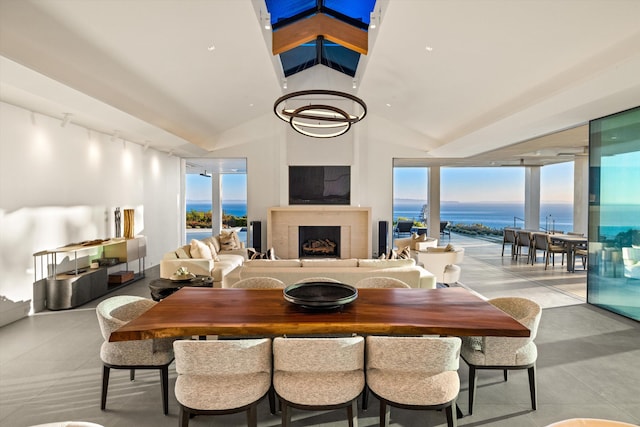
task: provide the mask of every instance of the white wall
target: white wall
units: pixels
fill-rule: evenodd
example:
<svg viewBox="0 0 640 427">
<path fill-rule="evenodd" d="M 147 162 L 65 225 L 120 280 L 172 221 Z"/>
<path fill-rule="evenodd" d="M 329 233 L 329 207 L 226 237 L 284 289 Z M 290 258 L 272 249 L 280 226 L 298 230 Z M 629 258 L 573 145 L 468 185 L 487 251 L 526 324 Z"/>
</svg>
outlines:
<svg viewBox="0 0 640 427">
<path fill-rule="evenodd" d="M 163 153 L 101 134 L 70 123 L 63 129 L 60 120 L 37 114 L 33 124 L 30 111 L 0 102 L 0 272 L 0 296 L 14 302 L 32 299 L 33 288 L 33 253 L 74 242 L 114 236 L 113 211 L 115 207 L 136 209 L 135 232 L 147 236 L 147 268 L 157 264 L 165 252 L 178 246 L 182 239 L 182 173 L 180 159 Z M 247 159 L 248 221 L 263 221 L 263 242 L 266 242 L 266 220 L 268 207 L 285 205 L 287 200 L 287 165 L 292 164 L 350 164 L 352 168 L 353 205 L 372 207 L 372 237 L 374 252 L 377 248 L 377 221 L 392 221 L 392 168 L 394 157 L 424 157 L 427 152 L 416 149 L 416 134 L 387 122 L 379 122 L 372 114 L 342 137 L 330 140 L 319 140 L 301 137 L 281 121 L 269 114 L 219 135 L 217 148 L 210 157 L 243 157 Z"/>
<path fill-rule="evenodd" d="M 157 264 L 163 253 L 175 246 L 179 241 L 178 214 L 178 197 L 180 193 L 180 162 L 177 158 L 118 139 L 114 141 L 108 136 L 70 123 L 62 128 L 60 120 L 28 111 L 5 103 L 0 103 L 0 272 L 0 298 L 15 302 L 31 300 L 34 277 L 34 262 L 32 254 L 42 250 L 55 248 L 70 243 L 114 236 L 114 207 L 135 209 L 135 233 L 147 235 L 148 250 L 147 267 Z"/>
<path fill-rule="evenodd" d="M 247 176 L 248 221 L 262 221 L 262 243 L 266 242 L 266 220 L 268 207 L 287 205 L 288 201 L 287 166 L 292 165 L 352 165 L 352 204 L 372 208 L 372 235 L 373 249 L 377 252 L 378 232 L 378 220 L 392 221 L 393 158 L 420 158 L 426 156 L 426 151 L 414 149 L 418 134 L 385 121 L 380 121 L 373 115 L 369 115 L 363 122 L 356 124 L 346 135 L 326 140 L 304 137 L 294 131 L 285 123 L 270 114 L 244 124 L 221 136 L 218 149 L 212 152 L 211 157 L 227 158 L 238 157 L 247 158 L 248 171 Z"/>
</svg>

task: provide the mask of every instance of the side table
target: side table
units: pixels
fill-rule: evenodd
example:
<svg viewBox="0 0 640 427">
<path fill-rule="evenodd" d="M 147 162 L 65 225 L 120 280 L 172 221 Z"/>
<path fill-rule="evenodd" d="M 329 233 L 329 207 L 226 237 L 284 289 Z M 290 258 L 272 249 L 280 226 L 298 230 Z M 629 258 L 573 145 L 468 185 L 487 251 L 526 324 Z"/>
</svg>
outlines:
<svg viewBox="0 0 640 427">
<path fill-rule="evenodd" d="M 164 278 L 155 279 L 149 283 L 149 287 L 152 299 L 155 301 L 159 301 L 167 297 L 183 287 L 187 286 L 190 287 L 213 287 L 213 278 L 210 276 L 196 276 L 195 278 L 185 281 L 175 281 L 170 279 Z"/>
</svg>

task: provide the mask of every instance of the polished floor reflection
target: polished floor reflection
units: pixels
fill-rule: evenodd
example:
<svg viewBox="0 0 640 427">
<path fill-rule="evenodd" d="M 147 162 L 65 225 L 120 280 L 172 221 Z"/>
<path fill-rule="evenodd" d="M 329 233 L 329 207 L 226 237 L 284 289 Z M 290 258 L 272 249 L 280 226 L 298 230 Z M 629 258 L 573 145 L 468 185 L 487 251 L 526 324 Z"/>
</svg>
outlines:
<svg viewBox="0 0 640 427">
<path fill-rule="evenodd" d="M 466 248 L 461 279 L 463 285 L 488 298 L 500 296 L 524 296 L 542 304 L 543 312 L 537 340 L 539 405 L 537 411 L 531 411 L 526 371 L 513 371 L 505 383 L 499 371 L 480 371 L 473 415 L 459 420 L 459 426 L 496 426 L 539 427 L 565 418 L 580 417 L 606 418 L 640 424 L 640 368 L 640 323 L 584 303 L 586 273 L 579 270 L 571 274 L 559 263 L 545 271 L 543 261 L 532 265 L 500 256 L 501 244 L 452 235 L 451 242 Z M 41 313 L 0 328 L 0 426 L 23 427 L 41 423 L 75 419 L 95 422 L 108 427 L 153 426 L 177 426 L 178 408 L 172 389 L 175 379 L 175 369 L 170 368 L 169 416 L 162 415 L 158 374 L 151 371 L 137 373 L 135 382 L 131 384 L 125 371 L 112 371 L 106 412 L 100 411 L 101 364 L 98 351 L 102 342 L 95 313 L 98 300 L 74 310 Z M 391 426 L 446 426 L 444 413 L 395 409 L 391 411 Z M 294 426 L 346 426 L 346 411 L 318 412 L 294 411 Z M 216 417 L 195 417 L 190 422 L 190 426 L 245 426 L 244 414 Z M 149 296 L 147 283 L 159 274 L 157 266 L 150 269 L 147 279 L 120 290 L 118 294 Z M 370 409 L 359 412 L 359 426 L 377 426 L 378 406 L 376 399 L 370 397 Z M 280 418 L 270 414 L 267 400 L 259 404 L 259 426 L 279 426 Z M 466 413 L 468 393 L 467 366 L 460 362 L 461 390 L 459 400 L 460 409 Z"/>
</svg>

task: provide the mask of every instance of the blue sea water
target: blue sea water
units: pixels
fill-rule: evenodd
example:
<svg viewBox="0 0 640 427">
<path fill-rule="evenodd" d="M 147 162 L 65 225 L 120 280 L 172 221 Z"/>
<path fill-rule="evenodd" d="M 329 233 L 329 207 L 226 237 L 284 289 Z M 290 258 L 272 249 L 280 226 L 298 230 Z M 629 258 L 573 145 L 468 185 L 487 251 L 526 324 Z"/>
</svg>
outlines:
<svg viewBox="0 0 640 427">
<path fill-rule="evenodd" d="M 480 224 L 499 229 L 510 226 L 524 226 L 524 203 L 481 203 L 443 202 L 441 206 L 441 219 L 456 224 Z M 542 203 L 540 211 L 540 227 L 544 229 L 551 229 L 569 231 L 573 229 L 573 205 L 560 203 L 550 204 Z M 393 220 L 397 221 L 398 217 L 420 220 L 424 202 L 416 201 L 404 201 L 394 204 Z M 225 213 L 236 216 L 247 216 L 246 202 L 223 202 L 222 207 Z M 211 203 L 187 203 L 187 211 L 193 210 L 203 212 L 211 211 Z"/>
<path fill-rule="evenodd" d="M 524 223 L 524 203 L 476 203 L 454 202 L 442 202 L 440 212 L 441 221 L 448 221 L 453 224 L 461 224 L 465 225 L 482 224 L 491 228 L 500 229 L 505 227 L 514 226 L 522 227 Z M 548 204 L 542 203 L 540 209 L 540 228 L 567 231 L 573 230 L 573 205 L 560 203 Z M 407 202 L 403 201 L 394 204 L 393 218 L 395 222 L 398 217 L 420 220 L 423 202 L 418 201 Z"/>
</svg>

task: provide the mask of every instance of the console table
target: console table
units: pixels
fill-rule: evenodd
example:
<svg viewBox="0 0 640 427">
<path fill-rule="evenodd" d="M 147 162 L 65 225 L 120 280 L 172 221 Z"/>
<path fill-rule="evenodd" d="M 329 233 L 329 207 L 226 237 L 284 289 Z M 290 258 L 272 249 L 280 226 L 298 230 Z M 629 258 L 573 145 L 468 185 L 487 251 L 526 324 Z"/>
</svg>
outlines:
<svg viewBox="0 0 640 427">
<path fill-rule="evenodd" d="M 37 298 L 33 297 L 35 311 L 40 311 L 45 308 L 55 310 L 74 308 L 114 290 L 139 280 L 144 277 L 146 251 L 146 236 L 136 236 L 130 239 L 119 238 L 115 239 L 89 241 L 34 253 L 34 288 L 44 287 L 44 295 L 43 302 L 38 308 L 35 303 Z M 138 260 L 138 271 L 134 273 L 131 279 L 121 282 L 110 283 L 109 274 L 124 269 L 129 271 L 129 263 Z M 103 260 L 111 261 L 104 265 Z"/>
</svg>

